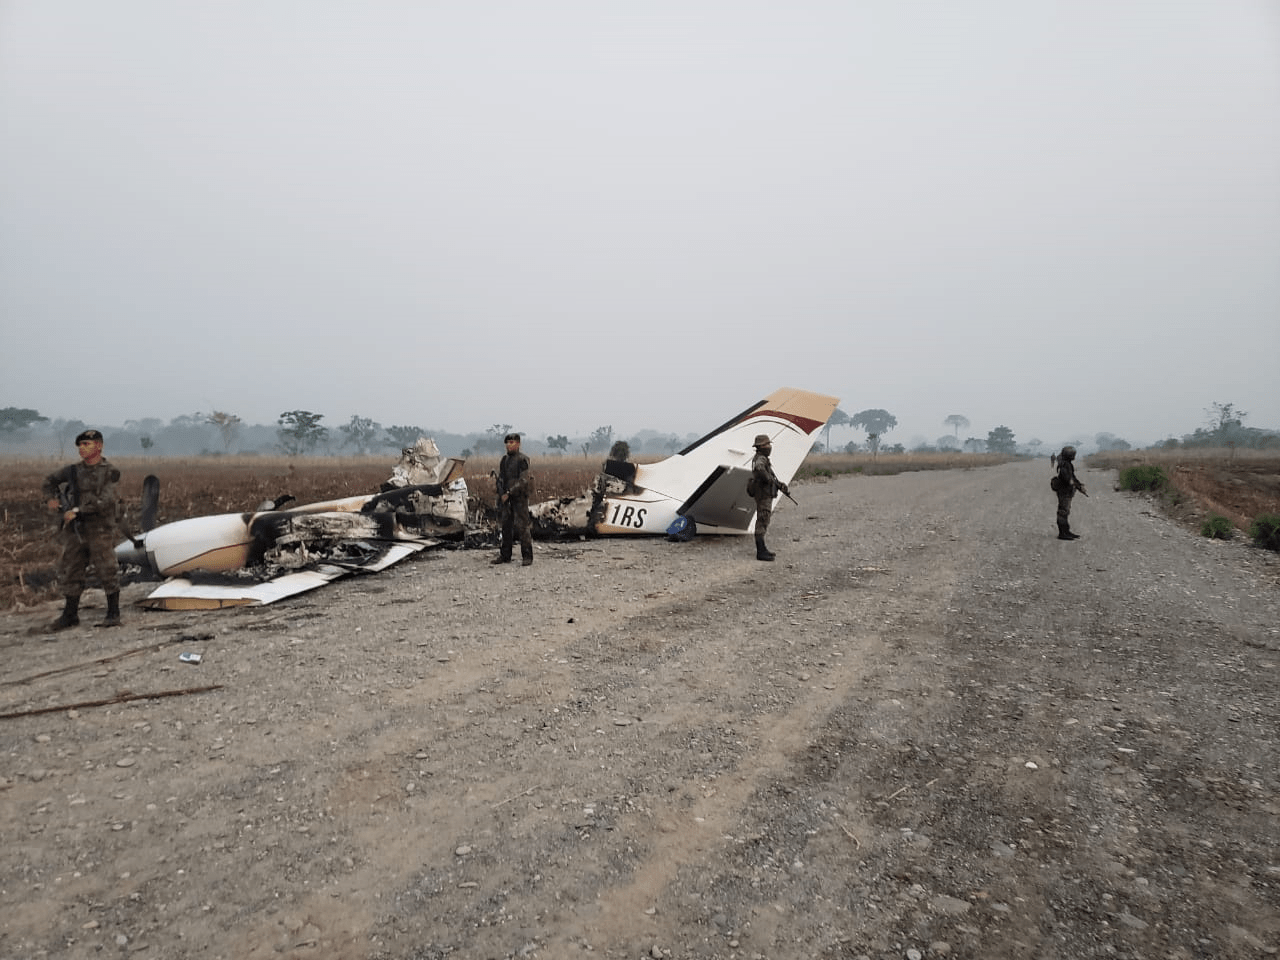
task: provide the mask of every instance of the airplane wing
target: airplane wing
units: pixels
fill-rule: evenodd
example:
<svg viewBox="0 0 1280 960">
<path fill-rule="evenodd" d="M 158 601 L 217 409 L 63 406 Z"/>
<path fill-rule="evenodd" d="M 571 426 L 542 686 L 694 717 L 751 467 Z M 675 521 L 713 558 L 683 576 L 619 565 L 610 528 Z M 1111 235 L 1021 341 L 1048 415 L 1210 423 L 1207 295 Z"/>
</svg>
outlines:
<svg viewBox="0 0 1280 960">
<path fill-rule="evenodd" d="M 140 603 L 143 608 L 173 610 L 216 609 L 224 607 L 266 604 L 313 589 L 355 572 L 375 572 L 380 571 L 440 541 L 405 541 L 388 544 L 370 562 L 346 565 L 323 563 L 311 568 L 288 573 L 266 581 L 220 574 L 192 573 L 186 576 L 170 578 Z"/>
</svg>

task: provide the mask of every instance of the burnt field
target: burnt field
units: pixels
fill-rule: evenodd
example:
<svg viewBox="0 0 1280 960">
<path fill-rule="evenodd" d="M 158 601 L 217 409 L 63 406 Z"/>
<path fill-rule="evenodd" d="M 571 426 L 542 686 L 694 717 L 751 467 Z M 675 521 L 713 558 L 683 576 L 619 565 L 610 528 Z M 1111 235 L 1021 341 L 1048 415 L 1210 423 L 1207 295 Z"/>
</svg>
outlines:
<svg viewBox="0 0 1280 960">
<path fill-rule="evenodd" d="M 255 510 L 263 502 L 285 494 L 293 495 L 299 504 L 373 493 L 390 475 L 395 461 L 373 457 L 358 459 L 284 459 L 248 458 L 163 460 L 159 459 L 110 458 L 123 474 L 121 489 L 127 512 L 126 527 L 136 531 L 143 478 L 150 473 L 159 478 L 161 491 L 158 524 L 197 516 Z M 0 609 L 20 609 L 59 597 L 53 571 L 58 552 L 55 535 L 58 519 L 43 507 L 41 483 L 63 460 L 0 460 L 0 515 L 4 520 L 0 538 Z M 599 463 L 578 458 L 556 459 L 537 463 L 536 496 L 544 498 L 579 495 L 593 479 Z M 471 497 L 471 508 L 480 518 L 493 504 L 493 485 L 488 475 L 498 462 L 493 457 L 468 460 L 465 475 Z"/>
<path fill-rule="evenodd" d="M 143 477 L 154 473 L 161 482 L 159 524 L 201 515 L 253 510 L 264 501 L 288 494 L 305 503 L 376 492 L 395 464 L 389 458 L 256 458 L 111 459 L 123 472 L 122 489 L 131 528 L 135 530 Z M 1156 453 L 1146 452 L 1091 456 L 1088 464 L 1096 469 L 1117 470 L 1138 463 L 1155 463 L 1164 467 L 1171 477 L 1173 492 L 1162 499 L 1162 508 L 1181 521 L 1198 526 L 1210 513 L 1228 516 L 1239 531 L 1247 531 L 1251 519 L 1263 513 L 1280 513 L 1280 458 L 1226 453 Z M 18 610 L 58 598 L 54 576 L 56 519 L 44 509 L 41 497 L 42 479 L 65 461 L 0 458 L 0 517 L 0 609 Z M 843 474 L 870 475 L 989 466 L 1004 459 L 990 456 L 899 455 L 872 457 L 835 454 L 810 456 L 797 474 L 798 479 L 830 477 Z M 588 488 L 600 467 L 597 457 L 535 458 L 535 500 L 577 495 Z M 481 520 L 493 505 L 493 486 L 489 474 L 498 458 L 468 459 L 465 471 L 473 516 Z M 1046 484 L 1051 469 L 1045 459 Z"/>
</svg>

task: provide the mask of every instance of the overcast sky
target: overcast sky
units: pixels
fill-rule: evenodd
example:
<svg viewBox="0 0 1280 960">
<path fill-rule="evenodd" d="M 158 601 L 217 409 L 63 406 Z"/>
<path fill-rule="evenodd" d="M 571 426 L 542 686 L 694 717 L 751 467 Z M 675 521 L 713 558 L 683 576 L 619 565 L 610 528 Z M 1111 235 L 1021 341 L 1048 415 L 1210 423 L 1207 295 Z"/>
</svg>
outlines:
<svg viewBox="0 0 1280 960">
<path fill-rule="evenodd" d="M 105 425 L 219 409 L 262 424 L 293 408 L 322 413 L 331 431 L 354 415 L 460 433 L 506 422 L 537 437 L 614 429 L 703 433 L 784 384 L 838 396 L 845 413 L 884 407 L 900 421 L 886 443 L 949 435 L 948 414 L 968 416 L 973 437 L 1006 424 L 1020 441 L 1061 442 L 1105 431 L 1141 443 L 1192 431 L 1212 402 L 1234 402 L 1256 427 L 1280 426 L 1280 0 L 973 0 L 452 2 L 297 0 L 0 0 L 0 403 Z"/>
</svg>

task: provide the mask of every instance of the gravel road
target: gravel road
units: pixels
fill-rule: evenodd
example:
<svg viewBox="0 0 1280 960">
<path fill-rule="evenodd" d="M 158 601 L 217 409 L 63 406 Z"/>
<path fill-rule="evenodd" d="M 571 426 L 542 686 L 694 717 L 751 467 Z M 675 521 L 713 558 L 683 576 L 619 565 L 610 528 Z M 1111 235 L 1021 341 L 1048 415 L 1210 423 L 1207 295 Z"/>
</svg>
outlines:
<svg viewBox="0 0 1280 960">
<path fill-rule="evenodd" d="M 749 538 L 538 543 L 533 567 L 489 566 L 490 552 L 444 549 L 268 607 L 201 613 L 127 611 L 125 628 L 98 631 L 102 595 L 90 593 L 85 626 L 52 639 L 24 634 L 58 609 L 0 616 L 1 713 L 58 709 L 0 721 L 0 956 L 8 958 L 647 958 L 1173 958 L 1274 956 L 1280 946 L 1280 791 L 1277 688 L 1280 659 L 1280 559 L 1240 542 L 1208 541 L 1159 516 L 1144 498 L 1113 491 L 1114 474 L 1082 470 L 1091 497 L 1075 499 L 1076 542 L 1057 541 L 1047 460 L 994 467 L 798 483 L 770 531 L 777 563 L 757 563 Z"/>
</svg>

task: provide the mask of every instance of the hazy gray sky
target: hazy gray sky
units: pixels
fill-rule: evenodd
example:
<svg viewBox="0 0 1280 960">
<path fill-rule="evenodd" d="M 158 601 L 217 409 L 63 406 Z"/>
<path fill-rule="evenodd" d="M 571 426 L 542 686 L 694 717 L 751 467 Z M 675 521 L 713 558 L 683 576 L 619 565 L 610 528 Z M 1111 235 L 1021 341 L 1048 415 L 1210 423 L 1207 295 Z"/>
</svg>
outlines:
<svg viewBox="0 0 1280 960">
<path fill-rule="evenodd" d="M 889 442 L 947 435 L 946 415 L 965 414 L 976 437 L 999 425 L 1051 443 L 1104 431 L 1138 442 L 1191 431 L 1213 401 L 1237 403 L 1253 426 L 1280 428 L 1280 3 L 1263 0 L 845 0 L 841 2 L 407 2 L 307 0 L 0 0 L 0 403 L 102 424 L 220 409 L 260 424 L 298 407 L 322 414 L 332 430 L 354 415 L 460 433 L 506 422 L 537 436 L 593 430 L 704 432 L 783 384 L 837 395 L 846 413 L 879 406 L 899 417 Z"/>
</svg>

